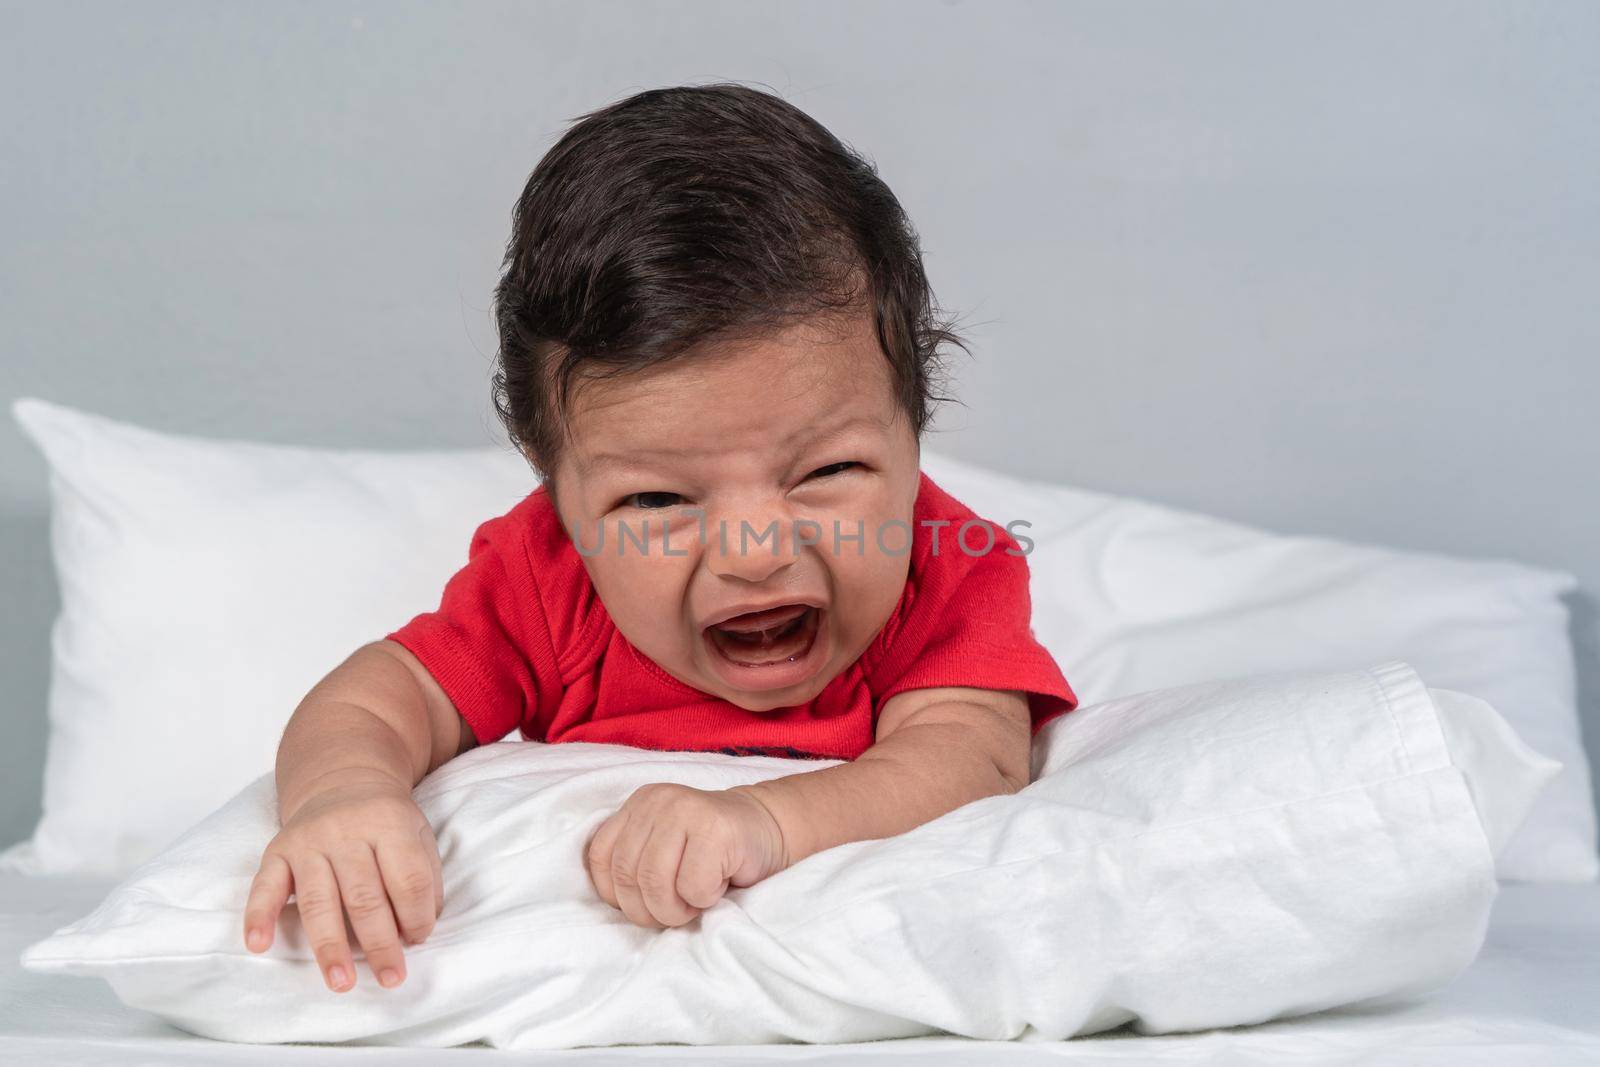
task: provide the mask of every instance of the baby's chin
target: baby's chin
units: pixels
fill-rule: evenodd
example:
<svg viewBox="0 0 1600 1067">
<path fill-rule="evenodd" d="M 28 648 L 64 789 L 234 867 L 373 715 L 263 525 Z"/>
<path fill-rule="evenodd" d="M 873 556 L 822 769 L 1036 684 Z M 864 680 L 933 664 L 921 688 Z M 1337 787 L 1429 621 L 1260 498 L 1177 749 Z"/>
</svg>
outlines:
<svg viewBox="0 0 1600 1067">
<path fill-rule="evenodd" d="M 774 713 L 795 706 L 805 704 L 816 697 L 831 679 L 819 679 L 820 684 L 813 685 L 797 691 L 791 696 L 775 697 L 772 693 L 750 694 L 727 692 L 716 694 L 741 709 L 756 714 Z"/>
</svg>

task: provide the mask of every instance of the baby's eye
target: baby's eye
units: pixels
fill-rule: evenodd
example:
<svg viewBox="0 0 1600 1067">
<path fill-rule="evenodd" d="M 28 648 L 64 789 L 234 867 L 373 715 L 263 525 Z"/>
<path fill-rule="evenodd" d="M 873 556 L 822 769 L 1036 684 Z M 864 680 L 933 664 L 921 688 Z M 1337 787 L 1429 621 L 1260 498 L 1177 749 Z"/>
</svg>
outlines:
<svg viewBox="0 0 1600 1067">
<path fill-rule="evenodd" d="M 810 473 L 807 477 L 812 478 L 827 477 L 853 467 L 861 465 L 856 461 L 844 461 L 819 468 Z"/>
<path fill-rule="evenodd" d="M 661 491 L 649 491 L 631 494 L 623 499 L 622 504 L 646 510 L 652 510 L 672 507 L 683 499 L 680 494 Z"/>
</svg>

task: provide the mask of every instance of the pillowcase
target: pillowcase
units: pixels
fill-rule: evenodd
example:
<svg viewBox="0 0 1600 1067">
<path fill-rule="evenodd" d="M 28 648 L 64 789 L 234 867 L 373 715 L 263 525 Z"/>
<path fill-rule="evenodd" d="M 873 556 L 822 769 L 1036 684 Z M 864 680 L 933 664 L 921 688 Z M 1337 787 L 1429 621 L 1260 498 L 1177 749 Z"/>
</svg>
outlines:
<svg viewBox="0 0 1600 1067">
<path fill-rule="evenodd" d="M 1524 747 L 1488 706 L 1466 697 L 1436 701 L 1410 666 L 1394 662 L 1366 671 L 1257 677 L 1160 691 L 1083 707 L 1040 730 L 1033 783 L 1015 795 L 984 798 L 894 838 L 837 846 L 724 899 L 688 926 L 656 932 L 636 927 L 596 897 L 581 863 L 587 837 L 638 786 L 664 780 L 712 790 L 835 764 L 582 744 L 487 744 L 443 765 L 415 789 L 441 849 L 445 906 L 428 940 L 408 950 L 406 982 L 390 991 L 378 986 L 356 944 L 357 985 L 342 995 L 325 989 L 292 900 L 271 949 L 254 956 L 241 945 L 242 908 L 262 850 L 277 830 L 273 778 L 264 775 L 114 890 L 91 914 L 25 949 L 21 962 L 37 972 L 105 977 L 124 1001 L 202 1036 L 242 1042 L 328 1041 L 441 1047 L 475 1041 L 515 1049 L 646 1043 L 850 1042 L 948 1032 L 982 1039 L 1065 1038 L 1132 1024 L 1145 1035 L 1237 1025 L 1432 989 L 1464 969 L 1481 946 L 1494 893 L 1493 844 L 1514 828 L 1556 767 Z"/>
<path fill-rule="evenodd" d="M 273 768 L 280 733 L 301 698 L 343 658 L 415 613 L 436 605 L 446 579 L 464 563 L 472 532 L 486 517 L 506 511 L 537 484 L 528 465 L 513 452 L 496 450 L 385 453 L 290 447 L 162 434 L 30 398 L 12 404 L 17 423 L 43 452 L 50 466 L 51 538 L 62 603 L 54 628 L 42 818 L 32 837 L 0 854 L 0 868 L 31 874 L 125 875 L 259 775 Z"/>
<path fill-rule="evenodd" d="M 1033 525 L 1017 530 L 1035 541 L 1029 556 L 1035 635 L 1055 656 L 1083 702 L 1210 679 L 1278 671 L 1344 670 L 1392 658 L 1407 660 L 1435 685 L 1479 696 L 1497 708 L 1531 747 L 1565 766 L 1499 860 L 1499 876 L 1508 880 L 1593 881 L 1600 872 L 1589 765 L 1581 739 L 1567 610 L 1560 597 L 1577 587 L 1572 575 L 1504 561 L 1410 552 L 1317 538 L 1284 536 L 1186 511 L 1068 487 L 1018 479 L 946 457 L 924 453 L 922 466 L 941 486 L 986 518 L 1001 524 L 1020 519 Z"/>
</svg>

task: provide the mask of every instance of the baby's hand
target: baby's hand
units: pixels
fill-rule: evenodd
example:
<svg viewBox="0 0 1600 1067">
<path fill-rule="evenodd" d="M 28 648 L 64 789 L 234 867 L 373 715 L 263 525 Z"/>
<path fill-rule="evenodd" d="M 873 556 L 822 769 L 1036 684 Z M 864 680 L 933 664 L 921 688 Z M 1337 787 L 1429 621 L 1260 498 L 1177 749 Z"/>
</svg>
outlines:
<svg viewBox="0 0 1600 1067">
<path fill-rule="evenodd" d="M 437 842 L 428 821 L 408 791 L 395 783 L 356 780 L 330 788 L 305 801 L 267 846 L 249 891 L 244 914 L 246 948 L 256 954 L 270 947 L 280 913 L 291 893 L 296 897 L 301 924 L 330 990 L 343 993 L 355 985 L 355 966 L 346 933 L 346 914 L 373 973 L 384 988 L 401 984 L 406 973 L 402 943 L 418 944 L 428 936 L 443 906 L 443 878 Z"/>
<path fill-rule="evenodd" d="M 751 794 L 739 790 L 705 791 L 681 785 L 661 783 L 640 787 L 597 829 L 585 853 L 588 872 L 600 896 L 638 925 L 657 928 L 687 924 L 722 897 L 729 885 L 741 887 L 752 885 L 783 868 L 783 833 L 769 810 Z"/>
</svg>

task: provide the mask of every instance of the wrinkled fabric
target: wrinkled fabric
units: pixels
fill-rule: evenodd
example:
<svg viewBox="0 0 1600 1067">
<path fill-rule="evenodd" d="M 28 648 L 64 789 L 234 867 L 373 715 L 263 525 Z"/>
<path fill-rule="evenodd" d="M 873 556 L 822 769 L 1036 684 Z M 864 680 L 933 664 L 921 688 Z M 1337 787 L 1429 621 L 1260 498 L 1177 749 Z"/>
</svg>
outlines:
<svg viewBox="0 0 1600 1067">
<path fill-rule="evenodd" d="M 817 769 L 826 763 L 575 744 L 504 743 L 476 748 L 425 778 L 414 794 L 441 843 L 446 905 L 429 940 L 409 950 L 406 983 L 385 991 L 359 961 L 357 987 L 344 995 L 325 989 L 291 903 L 272 949 L 256 957 L 241 944 L 242 906 L 262 849 L 277 830 L 272 777 L 263 776 L 120 885 L 89 915 L 26 949 L 22 963 L 34 971 L 105 977 L 123 1001 L 198 1034 L 242 1042 L 343 1041 L 438 1047 L 476 1041 L 511 1049 L 650 1043 L 850 1042 L 945 1032 L 982 1039 L 1061 1039 L 1122 1026 L 1146 1035 L 1244 1024 L 1435 989 L 1467 967 L 1481 946 L 1496 887 L 1488 826 L 1522 817 L 1508 809 L 1482 819 L 1466 774 L 1453 761 L 1434 698 L 1409 666 L 1394 662 L 1367 671 L 1248 678 L 1146 693 L 1079 709 L 1044 728 L 1035 747 L 1036 781 L 1018 794 L 979 800 L 901 836 L 833 848 L 723 900 L 687 928 L 638 929 L 595 896 L 580 859 L 588 834 L 638 786 L 664 780 L 713 789 Z M 1474 745 L 1496 746 L 1501 772 L 1476 790 L 1481 805 L 1525 808 L 1555 765 L 1520 748 L 1509 731 L 1477 730 Z M 1505 767 L 1518 765 L 1525 788 L 1504 790 Z"/>
</svg>

